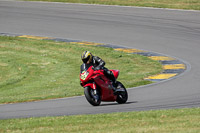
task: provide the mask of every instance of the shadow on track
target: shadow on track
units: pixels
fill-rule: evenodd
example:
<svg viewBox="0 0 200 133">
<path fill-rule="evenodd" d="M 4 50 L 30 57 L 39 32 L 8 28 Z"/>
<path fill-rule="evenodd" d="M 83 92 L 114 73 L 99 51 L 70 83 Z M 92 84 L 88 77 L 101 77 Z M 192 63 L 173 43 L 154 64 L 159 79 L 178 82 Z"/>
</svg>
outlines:
<svg viewBox="0 0 200 133">
<path fill-rule="evenodd" d="M 120 105 L 129 104 L 138 103 L 138 101 L 133 101 L 131 102 L 127 102 L 123 104 L 114 103 L 104 104 L 99 105 L 101 106 L 107 106 L 116 105 Z M 106 103 L 105 101 L 104 103 Z"/>
</svg>

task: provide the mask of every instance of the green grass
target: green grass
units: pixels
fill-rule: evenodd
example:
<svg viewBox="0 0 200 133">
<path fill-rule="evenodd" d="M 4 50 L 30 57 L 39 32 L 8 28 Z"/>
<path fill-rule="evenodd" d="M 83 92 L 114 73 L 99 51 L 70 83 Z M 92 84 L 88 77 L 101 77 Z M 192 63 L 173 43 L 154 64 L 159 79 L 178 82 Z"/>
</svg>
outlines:
<svg viewBox="0 0 200 133">
<path fill-rule="evenodd" d="M 0 132 L 4 133 L 4 132 L 8 133 L 12 132 L 19 133 L 60 133 L 67 132 L 71 133 L 75 132 L 86 133 L 141 133 L 200 133 L 200 108 L 194 108 L 192 109 L 178 109 L 170 110 L 148 111 L 135 112 L 117 113 L 106 114 L 88 115 L 67 116 L 53 117 L 30 118 L 16 119 L 0 120 Z"/>
<path fill-rule="evenodd" d="M 13 37 L 9 37 L 1 36 L 0 41 L 0 103 L 9 103 L 31 101 L 47 99 L 67 97 L 74 96 L 83 95 L 83 89 L 80 85 L 79 76 L 80 70 L 80 66 L 82 62 L 80 57 L 82 52 L 85 50 L 90 50 L 93 54 L 98 56 L 102 58 L 106 63 L 105 67 L 112 69 L 119 69 L 120 71 L 119 79 L 127 88 L 151 83 L 150 81 L 142 80 L 147 76 L 159 73 L 162 69 L 161 64 L 155 61 L 151 60 L 146 57 L 133 54 L 129 54 L 113 50 L 112 48 L 108 48 L 73 44 L 43 40 L 36 40 L 23 38 Z"/>
<path fill-rule="evenodd" d="M 28 1 L 41 1 L 58 2 L 62 2 L 75 3 L 79 3 L 96 4 L 114 5 L 132 6 L 150 7 L 162 8 L 166 8 L 181 9 L 200 10 L 200 0 L 25 0 Z"/>
</svg>

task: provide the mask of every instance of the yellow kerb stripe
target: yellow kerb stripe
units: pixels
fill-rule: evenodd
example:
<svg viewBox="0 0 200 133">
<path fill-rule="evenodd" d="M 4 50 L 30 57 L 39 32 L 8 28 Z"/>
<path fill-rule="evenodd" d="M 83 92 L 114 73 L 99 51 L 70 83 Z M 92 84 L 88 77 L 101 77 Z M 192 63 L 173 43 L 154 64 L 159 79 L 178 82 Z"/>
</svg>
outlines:
<svg viewBox="0 0 200 133">
<path fill-rule="evenodd" d="M 126 49 L 122 48 L 118 48 L 114 50 L 119 51 L 121 51 L 129 53 L 133 53 L 140 52 L 146 52 L 141 50 L 135 49 Z"/>
<path fill-rule="evenodd" d="M 93 46 L 100 45 L 105 45 L 101 43 L 86 42 L 76 42 L 76 44 L 91 45 L 95 45 Z"/>
<path fill-rule="evenodd" d="M 21 37 L 33 39 L 40 39 L 38 40 L 47 39 L 52 39 L 48 37 L 43 37 L 35 36 L 25 35 L 21 35 L 23 36 L 19 36 L 17 37 Z"/>
<path fill-rule="evenodd" d="M 178 75 L 176 74 L 157 74 L 159 75 L 150 76 L 144 79 L 168 79 L 172 77 Z"/>
<path fill-rule="evenodd" d="M 71 44 L 78 44 L 80 42 L 68 42 Z"/>
<path fill-rule="evenodd" d="M 150 56 L 149 58 L 153 60 L 158 60 L 156 61 L 161 60 L 161 61 L 168 60 L 176 60 L 174 58 L 163 56 Z"/>
<path fill-rule="evenodd" d="M 183 64 L 174 64 L 170 65 L 163 65 L 163 69 L 185 69 L 185 65 Z"/>
</svg>

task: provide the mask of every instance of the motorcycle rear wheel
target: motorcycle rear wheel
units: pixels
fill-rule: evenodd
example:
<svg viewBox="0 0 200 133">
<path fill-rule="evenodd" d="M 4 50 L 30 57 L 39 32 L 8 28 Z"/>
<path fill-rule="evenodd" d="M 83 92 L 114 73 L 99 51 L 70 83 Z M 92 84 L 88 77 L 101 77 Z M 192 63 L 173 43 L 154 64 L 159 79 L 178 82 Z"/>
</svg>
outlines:
<svg viewBox="0 0 200 133">
<path fill-rule="evenodd" d="M 123 89 L 123 91 L 118 93 L 117 96 L 117 97 L 116 101 L 120 104 L 126 103 L 126 102 L 128 99 L 128 94 L 126 89 L 122 83 L 118 81 L 117 82 L 117 89 Z"/>
<path fill-rule="evenodd" d="M 97 91 L 99 90 L 96 90 L 97 92 L 95 95 L 94 91 L 95 90 L 89 87 L 85 87 L 84 89 L 84 93 L 87 100 L 91 105 L 95 106 L 99 106 L 101 102 L 101 97 L 99 92 Z"/>
</svg>

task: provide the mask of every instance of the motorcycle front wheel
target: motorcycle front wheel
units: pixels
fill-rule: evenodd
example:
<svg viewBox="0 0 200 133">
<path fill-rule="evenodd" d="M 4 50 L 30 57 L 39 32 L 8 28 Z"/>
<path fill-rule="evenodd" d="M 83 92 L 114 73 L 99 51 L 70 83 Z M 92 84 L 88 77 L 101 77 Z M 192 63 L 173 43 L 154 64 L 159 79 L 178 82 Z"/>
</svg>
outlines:
<svg viewBox="0 0 200 133">
<path fill-rule="evenodd" d="M 95 90 L 89 87 L 85 87 L 84 89 L 84 93 L 87 100 L 91 105 L 96 106 L 100 105 L 101 101 L 100 93 L 99 93 L 97 89 L 95 93 Z"/>
</svg>

